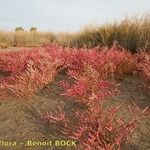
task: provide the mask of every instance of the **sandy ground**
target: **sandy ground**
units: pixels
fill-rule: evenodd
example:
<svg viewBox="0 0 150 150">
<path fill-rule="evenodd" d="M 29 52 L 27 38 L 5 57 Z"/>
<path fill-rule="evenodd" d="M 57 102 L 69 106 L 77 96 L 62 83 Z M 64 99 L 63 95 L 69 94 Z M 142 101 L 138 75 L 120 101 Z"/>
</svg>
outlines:
<svg viewBox="0 0 150 150">
<path fill-rule="evenodd" d="M 41 121 L 40 114 L 45 111 L 51 108 L 55 108 L 58 106 L 64 106 L 68 105 L 70 108 L 71 104 L 65 102 L 65 98 L 61 97 L 60 94 L 61 90 L 58 87 L 58 82 L 63 79 L 64 79 L 64 75 L 58 75 L 54 82 L 49 85 L 50 89 L 44 90 L 39 93 L 35 98 L 27 102 L 21 100 L 9 99 L 5 101 L 1 100 L 0 105 L 0 145 L 2 141 L 18 141 L 18 145 L 15 147 L 4 146 L 0 146 L 0 150 L 28 150 L 58 150 L 62 149 L 65 150 L 68 148 L 48 147 L 30 147 L 24 146 L 28 140 L 38 141 L 49 141 L 55 139 L 62 139 L 61 135 L 55 131 L 51 130 L 51 128 Z M 146 106 L 150 106 L 150 93 L 146 90 L 137 88 L 140 81 L 138 78 L 130 77 L 126 77 L 121 83 L 119 87 L 121 94 L 115 97 L 118 101 L 125 101 L 130 104 L 133 99 L 142 109 Z M 136 131 L 132 144 L 130 144 L 123 146 L 122 150 L 150 150 L 150 119 L 147 115 L 141 122 L 140 127 Z M 67 149 L 73 150 L 73 148 L 69 148 Z"/>
<path fill-rule="evenodd" d="M 7 48 L 2 48 L 4 49 L 0 48 L 0 52 L 7 52 L 14 51 L 27 50 L 31 50 L 35 48 L 38 48 L 36 47 L 11 47 Z"/>
</svg>

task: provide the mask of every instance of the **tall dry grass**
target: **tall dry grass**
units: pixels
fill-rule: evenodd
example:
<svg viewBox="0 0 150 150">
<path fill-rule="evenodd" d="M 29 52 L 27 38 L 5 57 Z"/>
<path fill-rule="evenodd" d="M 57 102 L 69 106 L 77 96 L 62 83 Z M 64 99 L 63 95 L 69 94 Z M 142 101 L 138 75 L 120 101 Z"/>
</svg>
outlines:
<svg viewBox="0 0 150 150">
<path fill-rule="evenodd" d="M 126 18 L 121 22 L 117 22 L 110 24 L 106 24 L 102 26 L 98 27 L 92 26 L 94 27 L 87 27 L 79 32 L 73 33 L 55 33 L 47 32 L 43 33 L 35 32 L 28 32 L 24 31 L 16 32 L 0 32 L 0 47 L 5 48 L 5 47 L 20 46 L 27 47 L 38 46 L 44 44 L 48 44 L 51 42 L 55 42 L 62 46 L 66 47 L 85 47 L 90 48 L 98 46 L 102 46 L 106 45 L 111 46 L 114 41 L 116 41 L 123 47 L 131 51 L 132 52 L 136 52 L 138 49 L 143 48 L 148 49 L 150 50 L 150 14 L 139 17 Z"/>
<path fill-rule="evenodd" d="M 30 47 L 39 46 L 43 44 L 49 44 L 49 43 L 54 41 L 55 39 L 55 35 L 53 33 L 47 32 L 43 33 L 45 32 L 28 32 L 24 31 L 14 32 L 8 32 L 0 31 L 0 46 L 1 48 L 14 47 Z"/>
<path fill-rule="evenodd" d="M 108 45 L 108 46 L 112 45 L 113 42 L 116 41 L 123 47 L 130 50 L 130 51 L 134 52 L 141 48 L 150 49 L 150 15 L 145 15 L 139 18 L 134 17 L 130 18 L 126 18 L 121 22 L 116 22 L 112 24 L 106 24 L 100 27 L 86 28 L 80 32 L 73 34 L 64 34 L 63 40 L 59 39 L 58 41 L 61 45 L 65 46 L 76 47 L 90 47 L 88 48 L 99 46 Z"/>
</svg>

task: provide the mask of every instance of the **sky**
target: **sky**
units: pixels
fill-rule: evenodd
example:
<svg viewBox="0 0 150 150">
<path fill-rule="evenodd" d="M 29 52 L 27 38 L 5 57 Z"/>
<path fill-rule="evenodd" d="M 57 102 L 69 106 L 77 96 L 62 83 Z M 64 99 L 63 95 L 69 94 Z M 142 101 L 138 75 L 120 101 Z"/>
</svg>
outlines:
<svg viewBox="0 0 150 150">
<path fill-rule="evenodd" d="M 150 12 L 150 0 L 0 0 L 0 30 L 14 30 L 16 27 L 21 26 L 28 31 L 32 27 L 37 27 L 39 31 L 65 32 L 72 32 L 77 31 L 83 28 L 88 25 L 100 25 L 111 22 L 123 20 L 122 19 L 127 16 L 139 16 L 144 14 Z"/>
</svg>

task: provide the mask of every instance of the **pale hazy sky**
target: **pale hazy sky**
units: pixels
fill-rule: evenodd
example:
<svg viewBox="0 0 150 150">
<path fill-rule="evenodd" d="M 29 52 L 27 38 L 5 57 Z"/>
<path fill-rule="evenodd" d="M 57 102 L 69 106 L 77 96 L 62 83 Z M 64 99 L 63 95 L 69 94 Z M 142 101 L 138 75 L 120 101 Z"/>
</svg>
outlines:
<svg viewBox="0 0 150 150">
<path fill-rule="evenodd" d="M 22 26 L 23 28 L 28 29 L 32 26 L 37 26 L 38 30 L 45 31 L 76 31 L 88 24 L 103 24 L 106 22 L 111 22 L 115 20 L 119 20 L 127 16 L 140 15 L 146 13 L 150 11 L 150 0 L 0 0 L 0 30 L 14 30 L 14 28 L 18 26 Z"/>
</svg>

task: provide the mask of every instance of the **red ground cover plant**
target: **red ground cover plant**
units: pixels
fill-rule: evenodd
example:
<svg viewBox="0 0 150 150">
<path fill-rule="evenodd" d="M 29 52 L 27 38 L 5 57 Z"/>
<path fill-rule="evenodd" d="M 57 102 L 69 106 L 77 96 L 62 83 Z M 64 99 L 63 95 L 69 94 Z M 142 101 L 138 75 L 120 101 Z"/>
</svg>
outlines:
<svg viewBox="0 0 150 150">
<path fill-rule="evenodd" d="M 107 110 L 106 110 L 101 106 L 90 107 L 90 109 L 86 109 L 88 110 L 82 112 L 78 110 L 72 112 L 70 111 L 68 116 L 62 109 L 55 110 L 55 112 L 53 111 L 48 111 L 43 114 L 43 118 L 50 126 L 54 125 L 58 133 L 58 131 L 67 137 L 78 141 L 78 143 L 75 149 L 86 150 L 113 150 L 115 149 L 120 150 L 122 145 L 126 140 L 130 143 L 132 133 L 139 123 L 139 120 L 141 116 L 146 110 L 146 109 L 142 111 L 136 107 L 130 108 L 130 112 L 132 109 L 131 118 L 131 119 L 127 121 L 125 117 L 124 118 L 121 116 L 117 116 L 117 114 L 120 109 L 122 105 L 122 104 L 112 107 Z"/>
<path fill-rule="evenodd" d="M 118 79 L 119 78 L 123 78 L 125 75 L 133 73 L 136 68 L 136 63 L 135 65 L 134 57 L 126 50 L 114 43 L 115 44 L 111 47 L 110 48 L 106 47 L 97 49 L 98 48 L 92 49 L 72 49 L 71 53 L 69 55 L 68 62 L 67 62 L 69 70 L 79 71 L 80 73 L 81 74 L 84 70 L 85 66 L 90 66 L 94 69 L 100 73 L 98 74 L 102 76 L 100 77 L 104 79 L 114 78 Z"/>
<path fill-rule="evenodd" d="M 61 81 L 60 85 L 64 88 L 64 92 L 62 95 L 73 98 L 78 103 L 83 106 L 84 110 L 74 109 L 70 116 L 61 109 L 53 113 L 52 111 L 46 112 L 43 116 L 45 121 L 55 124 L 58 130 L 68 137 L 75 139 L 79 142 L 78 149 L 95 150 L 108 150 L 121 149 L 121 145 L 128 136 L 135 128 L 138 124 L 139 117 L 147 110 L 140 111 L 137 107 L 128 109 L 132 112 L 131 119 L 127 121 L 126 119 L 120 116 L 117 116 L 118 112 L 123 104 L 119 104 L 109 108 L 104 107 L 104 103 L 107 98 L 118 93 L 117 85 L 114 80 L 121 78 L 127 74 L 133 73 L 137 68 L 143 72 L 143 75 L 149 78 L 149 58 L 147 58 L 148 54 L 140 55 L 141 58 L 137 65 L 137 59 L 124 49 L 115 44 L 110 48 L 77 49 L 62 48 L 56 45 L 45 46 L 29 51 L 30 50 L 25 50 L 14 52 L 4 53 L 0 53 L 0 97 L 12 95 L 26 99 L 35 94 L 50 82 L 51 82 L 58 73 L 65 68 L 69 77 L 72 78 L 72 84 L 65 81 Z"/>
<path fill-rule="evenodd" d="M 84 73 L 81 74 L 77 71 L 68 71 L 69 78 L 70 76 L 74 82 L 70 84 L 66 81 L 61 81 L 60 84 L 63 88 L 64 89 L 64 93 L 60 95 L 62 95 L 73 98 L 77 102 L 87 106 L 91 105 L 96 102 L 102 103 L 104 98 L 115 95 L 115 94 L 119 92 L 117 89 L 117 85 L 113 82 L 109 82 L 108 80 L 101 79 L 101 75 L 95 70 L 90 67 L 85 68 Z"/>
<path fill-rule="evenodd" d="M 0 73 L 3 73 L 4 75 L 0 77 L 0 86 L 1 98 L 4 97 L 12 95 L 16 97 L 20 97 L 24 99 L 27 99 L 31 97 L 36 94 L 36 93 L 50 82 L 51 82 L 57 73 L 62 69 L 64 65 L 63 61 L 60 60 L 58 56 L 54 58 L 53 54 L 56 50 L 59 55 L 59 50 L 54 46 L 53 46 L 48 50 L 44 48 L 40 48 L 31 50 L 31 51 L 27 50 L 23 50 L 15 52 L 13 52 L 1 53 L 0 62 Z"/>
<path fill-rule="evenodd" d="M 144 51 L 141 51 L 137 54 L 135 54 L 135 61 L 137 65 L 137 69 L 138 69 L 137 71 L 139 75 L 139 76 L 143 78 L 145 82 L 144 84 L 145 84 L 144 86 L 149 89 L 150 89 L 150 53 L 148 53 Z"/>
<path fill-rule="evenodd" d="M 6 52 L 0 53 L 0 87 L 1 95 L 11 95 L 12 93 L 22 97 L 26 97 L 26 95 L 34 95 L 40 89 L 50 82 L 58 72 L 64 68 L 66 68 L 72 71 L 77 71 L 81 74 L 85 75 L 85 69 L 92 68 L 99 73 L 99 78 L 105 80 L 109 79 L 114 80 L 114 77 L 117 78 L 129 73 L 133 72 L 134 68 L 134 64 L 132 56 L 130 53 L 122 49 L 120 50 L 115 44 L 110 48 L 105 47 L 100 49 L 79 49 L 63 48 L 56 45 L 50 45 L 28 50 L 23 50 L 11 52 Z M 2 77 L 1 74 L 6 74 Z"/>
<path fill-rule="evenodd" d="M 73 79 L 72 84 L 65 81 L 61 81 L 60 84 L 64 89 L 64 93 L 60 94 L 71 98 L 84 107 L 84 110 L 75 109 L 73 112 L 69 112 L 69 114 L 73 114 L 71 116 L 64 112 L 64 110 L 60 109 L 54 113 L 51 111 L 44 113 L 43 117 L 46 122 L 51 123 L 55 125 L 55 129 L 59 130 L 61 133 L 70 138 L 74 139 L 78 141 L 78 146 L 74 149 L 89 150 L 112 150 L 116 149 L 120 150 L 123 143 L 127 140 L 129 141 L 129 137 L 131 138 L 132 133 L 139 123 L 140 118 L 147 108 L 141 110 L 136 106 L 129 107 L 129 111 L 132 113 L 129 120 L 122 116 L 118 116 L 120 111 L 123 104 L 119 104 L 109 108 L 104 107 L 107 98 L 116 94 L 120 91 L 117 90 L 117 85 L 115 82 L 115 75 L 110 78 L 112 76 L 103 76 L 101 71 L 96 68 L 93 64 L 87 63 L 87 58 L 83 63 L 83 57 L 84 55 L 78 59 L 82 59 L 78 64 L 71 62 L 71 65 L 69 66 L 67 75 Z M 99 59 L 103 62 L 105 59 Z M 75 65 L 79 65 L 76 69 Z M 125 58 L 121 58 L 122 60 Z M 113 73 L 112 71 L 110 75 Z"/>
</svg>

